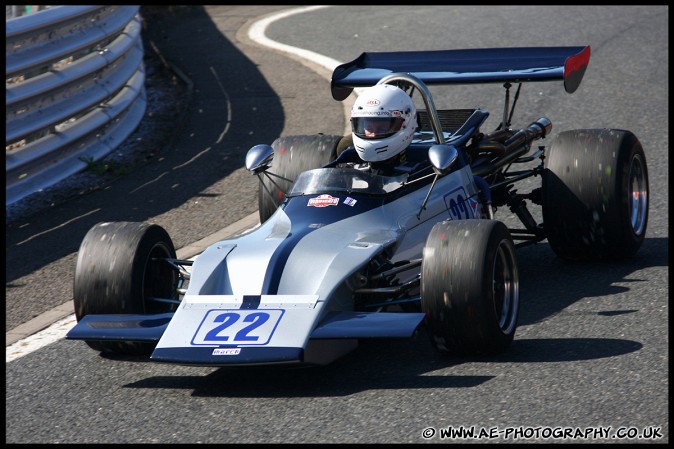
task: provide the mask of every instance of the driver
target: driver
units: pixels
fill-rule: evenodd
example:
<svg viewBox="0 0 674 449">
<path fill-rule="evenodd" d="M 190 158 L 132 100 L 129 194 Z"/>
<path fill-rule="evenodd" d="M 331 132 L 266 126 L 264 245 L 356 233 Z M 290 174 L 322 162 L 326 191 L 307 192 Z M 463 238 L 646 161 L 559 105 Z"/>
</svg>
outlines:
<svg viewBox="0 0 674 449">
<path fill-rule="evenodd" d="M 405 150 L 412 141 L 414 133 L 417 127 L 416 108 L 412 99 L 403 89 L 390 84 L 380 84 L 365 89 L 357 98 L 351 111 L 351 120 L 353 144 L 360 158 L 367 163 L 373 173 L 383 175 L 390 175 L 395 167 L 405 162 Z"/>
</svg>

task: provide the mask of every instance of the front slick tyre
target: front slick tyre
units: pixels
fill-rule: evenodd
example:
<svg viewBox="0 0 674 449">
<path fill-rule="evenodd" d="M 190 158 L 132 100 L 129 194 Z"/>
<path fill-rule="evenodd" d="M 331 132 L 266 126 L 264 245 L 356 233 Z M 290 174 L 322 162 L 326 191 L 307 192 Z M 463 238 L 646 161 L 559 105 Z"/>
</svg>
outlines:
<svg viewBox="0 0 674 449">
<path fill-rule="evenodd" d="M 421 288 L 421 306 L 426 315 L 426 324 L 433 345 L 442 352 L 455 355 L 499 354 L 506 350 L 513 340 L 517 325 L 519 305 L 519 275 L 513 240 L 507 228 L 502 222 L 494 220 L 472 219 L 456 221 L 447 221 L 436 224 L 427 238 L 422 263 Z"/>
<path fill-rule="evenodd" d="M 178 274 L 171 266 L 161 259 L 176 258 L 174 246 L 167 232 L 161 226 L 135 222 L 110 222 L 97 224 L 87 233 L 80 246 L 75 273 L 73 291 L 76 318 L 78 322 L 86 315 L 95 314 L 156 314 L 176 311 L 177 306 L 172 303 L 152 301 L 152 298 L 162 298 L 177 299 Z M 130 355 L 149 355 L 156 345 L 151 343 L 127 341 L 116 342 L 87 340 L 86 343 L 93 349 L 103 352 Z"/>
<path fill-rule="evenodd" d="M 581 129 L 561 132 L 551 146 L 546 161 L 546 167 L 543 178 L 542 207 L 544 227 L 549 244 L 558 257 L 573 261 L 596 260 L 618 260 L 632 257 L 642 245 L 646 232 L 648 217 L 648 201 L 649 191 L 646 161 L 642 146 L 634 134 L 628 131 L 613 129 Z"/>
</svg>

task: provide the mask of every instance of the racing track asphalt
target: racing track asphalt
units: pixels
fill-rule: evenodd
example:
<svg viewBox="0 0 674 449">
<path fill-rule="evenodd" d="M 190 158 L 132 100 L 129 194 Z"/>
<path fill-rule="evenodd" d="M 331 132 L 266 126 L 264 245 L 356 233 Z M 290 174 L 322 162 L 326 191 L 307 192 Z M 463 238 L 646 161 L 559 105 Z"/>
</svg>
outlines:
<svg viewBox="0 0 674 449">
<path fill-rule="evenodd" d="M 239 191 L 256 192 L 256 179 L 243 168 L 246 151 L 257 143 L 270 143 L 280 135 L 323 133 L 343 134 L 345 128 L 344 105 L 334 102 L 328 94 L 330 71 L 319 64 L 257 44 L 248 37 L 248 29 L 254 22 L 292 8 L 288 6 L 251 5 L 191 7 L 176 14 L 150 18 L 144 37 L 193 89 L 189 106 L 183 117 L 176 117 L 177 132 L 173 141 L 140 168 L 101 189 L 38 212 L 25 221 L 6 228 L 6 347 L 41 330 L 58 320 L 73 314 L 72 281 L 77 249 L 88 229 L 100 221 L 150 221 L 165 227 L 174 241 L 179 258 L 197 256 L 207 245 L 258 225 L 257 195 L 237 195 Z M 44 291 L 44 283 L 51 283 L 49 294 Z M 312 98 L 309 108 L 304 100 L 307 95 Z"/>
</svg>

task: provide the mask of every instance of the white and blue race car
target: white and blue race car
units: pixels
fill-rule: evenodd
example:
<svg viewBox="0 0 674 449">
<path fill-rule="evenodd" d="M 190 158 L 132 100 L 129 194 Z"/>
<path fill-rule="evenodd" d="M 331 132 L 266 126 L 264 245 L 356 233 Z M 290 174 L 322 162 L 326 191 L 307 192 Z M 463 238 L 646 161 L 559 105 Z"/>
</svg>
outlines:
<svg viewBox="0 0 674 449">
<path fill-rule="evenodd" d="M 356 167 L 357 155 L 347 135 L 282 136 L 271 145 L 255 145 L 247 154 L 245 167 L 260 178 L 259 200 L 260 226 L 240 236 L 214 243 L 194 260 L 178 260 L 169 234 L 157 224 L 128 222 L 98 223 L 84 238 L 79 251 L 74 282 L 74 300 L 77 323 L 66 338 L 83 340 L 96 351 L 147 355 L 154 361 L 190 365 L 327 364 L 356 348 L 359 338 L 410 338 L 424 325 L 435 348 L 449 354 L 495 354 L 505 351 L 514 339 L 518 320 L 520 289 L 516 248 L 546 240 L 556 256 L 568 260 L 615 260 L 634 256 L 644 240 L 648 217 L 648 174 L 643 148 L 633 132 L 616 129 L 581 129 L 561 132 L 549 146 L 531 145 L 551 133 L 551 121 L 543 116 L 525 128 L 511 128 L 512 115 L 522 83 L 562 80 L 566 92 L 575 92 L 589 63 L 590 47 L 538 47 L 378 53 L 366 53 L 334 69 L 331 84 L 333 98 L 344 101 L 355 88 L 390 82 L 420 96 L 419 125 L 404 162 L 393 175 L 379 175 Z M 482 128 L 490 112 L 482 109 L 437 110 L 428 86 L 470 83 L 501 83 L 506 90 L 502 123 L 490 133 Z M 509 210 L 522 223 L 521 229 L 509 228 L 495 216 L 499 209 Z M 525 194 L 513 188 L 521 180 L 540 176 L 541 185 Z M 535 221 L 526 201 L 541 208 L 542 222 Z M 510 87 L 519 85 L 511 105 Z"/>
</svg>

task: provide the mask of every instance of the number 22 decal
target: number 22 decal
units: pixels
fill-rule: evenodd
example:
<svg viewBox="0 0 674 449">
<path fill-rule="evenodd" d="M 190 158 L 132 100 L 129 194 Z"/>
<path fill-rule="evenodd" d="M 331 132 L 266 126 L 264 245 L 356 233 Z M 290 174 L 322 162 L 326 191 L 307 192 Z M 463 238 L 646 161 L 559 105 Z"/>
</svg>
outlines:
<svg viewBox="0 0 674 449">
<path fill-rule="evenodd" d="M 246 344 L 263 345 L 268 343 L 284 311 L 276 309 L 254 310 L 242 310 L 211 310 L 207 313 L 192 340 L 192 344 L 235 344 L 239 345 Z"/>
<path fill-rule="evenodd" d="M 248 335 L 249 332 L 260 326 L 269 319 L 269 315 L 266 313 L 251 313 L 243 318 L 243 322 L 251 322 L 251 324 L 246 326 L 235 334 L 235 340 L 240 341 L 256 341 L 260 338 L 257 336 L 252 336 Z M 213 322 L 217 323 L 219 322 L 223 324 L 213 329 L 206 334 L 206 340 L 221 341 L 227 341 L 230 337 L 226 335 L 219 335 L 220 332 L 225 330 L 239 319 L 240 315 L 236 313 L 229 312 L 218 315 Z"/>
</svg>

